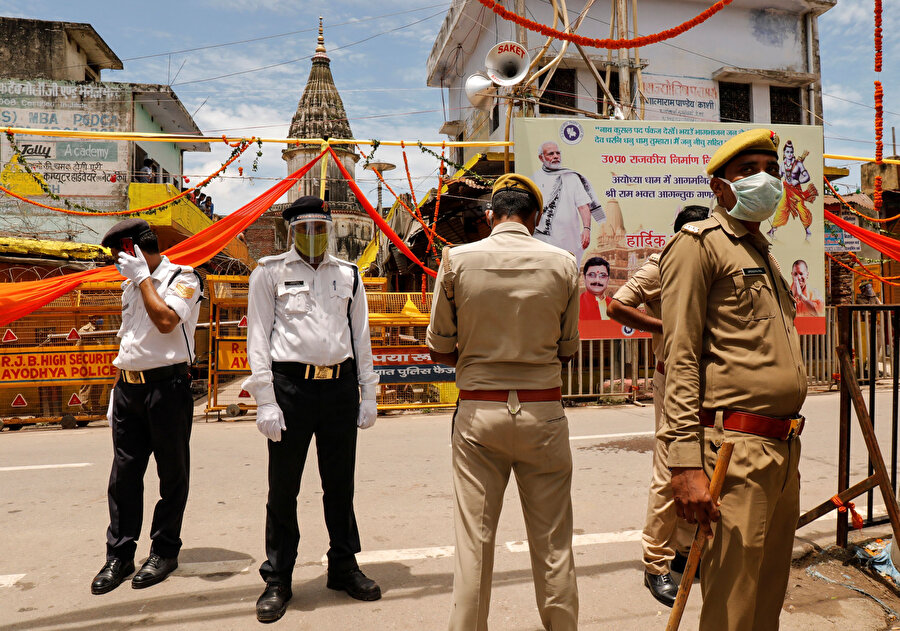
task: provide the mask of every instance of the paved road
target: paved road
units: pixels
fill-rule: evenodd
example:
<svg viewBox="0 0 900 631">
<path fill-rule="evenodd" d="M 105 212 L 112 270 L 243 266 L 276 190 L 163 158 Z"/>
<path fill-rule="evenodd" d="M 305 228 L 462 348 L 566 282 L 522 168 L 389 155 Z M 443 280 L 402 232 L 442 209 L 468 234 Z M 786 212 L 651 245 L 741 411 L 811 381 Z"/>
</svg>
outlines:
<svg viewBox="0 0 900 631">
<path fill-rule="evenodd" d="M 134 628 L 218 631 L 259 628 L 253 606 L 263 586 L 256 571 L 262 559 L 265 492 L 265 444 L 251 420 L 205 423 L 200 416 L 192 429 L 192 488 L 185 519 L 180 569 L 162 584 L 137 592 L 126 583 L 106 596 L 91 596 L 88 584 L 103 562 L 107 514 L 105 490 L 111 458 L 109 431 L 102 423 L 69 432 L 53 426 L 0 434 L 0 528 L 0 630 L 92 630 Z M 280 627 L 295 629 L 443 629 L 446 624 L 452 580 L 453 531 L 449 473 L 449 414 L 387 416 L 360 436 L 356 506 L 364 550 L 359 559 L 366 572 L 382 584 L 384 599 L 366 604 L 326 589 L 322 558 L 327 545 L 313 455 L 300 499 L 302 543 L 293 585 L 294 598 Z M 668 610 L 658 605 L 641 585 L 639 532 L 643 525 L 650 460 L 652 407 L 570 408 L 569 414 L 575 466 L 574 487 L 576 542 L 582 629 L 663 630 Z M 499 530 L 491 619 L 492 630 L 539 630 L 515 484 L 508 491 Z M 837 446 L 837 395 L 811 395 L 804 411 L 810 420 L 804 438 L 802 507 L 808 509 L 834 494 Z M 872 613 L 860 598 L 819 610 L 816 593 L 793 595 L 805 605 L 782 615 L 782 629 L 884 628 L 863 623 Z M 822 519 L 798 533 L 798 551 L 810 542 L 833 543 L 834 519 Z M 863 476 L 865 461 L 859 432 L 854 433 L 854 482 Z M 696 628 L 699 598 L 691 597 L 682 629 Z M 148 472 L 145 516 L 150 517 L 157 481 L 153 471 Z M 139 562 L 146 558 L 149 546 L 146 530 L 138 548 Z M 889 410 L 889 394 L 879 393 L 879 408 Z M 885 422 L 881 422 L 882 445 L 890 445 Z M 883 528 L 866 530 L 864 537 L 887 532 Z"/>
</svg>

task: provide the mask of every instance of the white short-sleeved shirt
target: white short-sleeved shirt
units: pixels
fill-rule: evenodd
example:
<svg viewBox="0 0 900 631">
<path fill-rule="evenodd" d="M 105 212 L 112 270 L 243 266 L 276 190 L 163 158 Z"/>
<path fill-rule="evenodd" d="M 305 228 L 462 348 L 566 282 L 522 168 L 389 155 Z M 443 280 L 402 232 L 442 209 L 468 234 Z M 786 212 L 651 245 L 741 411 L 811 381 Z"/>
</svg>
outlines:
<svg viewBox="0 0 900 631">
<path fill-rule="evenodd" d="M 122 324 L 117 334 L 120 339 L 119 353 L 113 363 L 117 368 L 125 370 L 147 370 L 185 362 L 191 364 L 194 357 L 194 335 L 198 318 L 202 291 L 199 279 L 191 267 L 174 265 L 164 255 L 161 262 L 151 276 L 154 286 L 167 305 L 179 316 L 180 323 L 169 333 L 162 333 L 151 320 L 144 304 L 140 289 L 133 281 L 127 280 L 122 283 Z"/>
<path fill-rule="evenodd" d="M 272 361 L 297 362 L 312 365 L 335 365 L 355 355 L 361 399 L 375 400 L 378 376 L 374 371 L 365 292 L 356 266 L 328 255 L 315 270 L 293 248 L 283 254 L 262 258 L 250 277 L 248 313 L 248 358 L 252 374 L 241 386 L 253 395 L 258 404 L 275 403 L 271 367 Z"/>
</svg>

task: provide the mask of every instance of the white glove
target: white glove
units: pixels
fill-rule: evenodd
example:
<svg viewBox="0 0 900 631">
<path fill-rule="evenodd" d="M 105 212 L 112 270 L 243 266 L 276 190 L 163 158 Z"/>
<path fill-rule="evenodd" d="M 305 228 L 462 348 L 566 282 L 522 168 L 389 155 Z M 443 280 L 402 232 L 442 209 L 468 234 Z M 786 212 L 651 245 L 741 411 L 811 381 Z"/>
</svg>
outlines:
<svg viewBox="0 0 900 631">
<path fill-rule="evenodd" d="M 116 265 L 117 270 L 125 277 L 131 280 L 136 284 L 139 285 L 151 275 L 148 264 L 138 245 L 134 244 L 135 256 L 132 256 L 122 250 L 118 257 Z"/>
<path fill-rule="evenodd" d="M 377 404 L 375 400 L 362 400 L 360 404 L 359 414 L 357 424 L 360 429 L 366 429 L 373 426 L 375 424 L 377 416 Z"/>
<path fill-rule="evenodd" d="M 109 423 L 112 424 L 113 420 L 114 395 L 115 389 L 111 387 L 109 395 L 109 402 L 106 417 Z"/>
<path fill-rule="evenodd" d="M 281 431 L 286 429 L 283 413 L 277 403 L 266 403 L 258 406 L 256 423 L 260 432 L 269 439 L 278 443 L 281 439 Z"/>
</svg>

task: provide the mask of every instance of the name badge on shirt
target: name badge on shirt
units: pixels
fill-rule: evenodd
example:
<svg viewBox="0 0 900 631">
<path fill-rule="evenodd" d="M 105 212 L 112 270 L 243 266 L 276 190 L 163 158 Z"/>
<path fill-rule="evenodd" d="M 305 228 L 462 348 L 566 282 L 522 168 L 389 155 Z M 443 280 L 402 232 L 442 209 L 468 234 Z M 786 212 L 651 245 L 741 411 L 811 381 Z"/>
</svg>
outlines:
<svg viewBox="0 0 900 631">
<path fill-rule="evenodd" d="M 765 275 L 765 270 L 761 267 L 756 267 L 752 268 L 742 268 L 742 272 L 744 276 L 748 276 Z"/>
<path fill-rule="evenodd" d="M 284 284 L 285 287 L 300 287 L 305 286 L 305 281 L 303 280 L 294 280 L 290 281 L 285 281 Z"/>
</svg>

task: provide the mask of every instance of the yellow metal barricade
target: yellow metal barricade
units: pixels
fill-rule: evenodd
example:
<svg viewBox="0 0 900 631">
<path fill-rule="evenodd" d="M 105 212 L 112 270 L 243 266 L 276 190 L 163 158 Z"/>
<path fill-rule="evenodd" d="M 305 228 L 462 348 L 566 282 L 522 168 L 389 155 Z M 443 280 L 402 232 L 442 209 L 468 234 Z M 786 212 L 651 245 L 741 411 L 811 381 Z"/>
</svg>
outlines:
<svg viewBox="0 0 900 631">
<path fill-rule="evenodd" d="M 380 410 L 446 407 L 454 405 L 457 397 L 453 368 L 433 364 L 425 344 L 425 331 L 428 323 L 432 294 L 381 292 L 386 285 L 383 278 L 363 278 L 368 305 L 372 348 L 376 370 L 379 374 L 378 405 Z M 246 316 L 249 282 L 248 276 L 211 276 L 207 277 L 210 297 L 209 338 L 209 377 L 207 413 L 224 411 L 231 416 L 238 416 L 255 407 L 255 402 L 239 385 L 250 374 L 246 350 Z"/>
<path fill-rule="evenodd" d="M 68 428 L 86 424 L 92 420 L 105 419 L 109 393 L 115 377 L 115 368 L 111 365 L 118 352 L 116 333 L 121 323 L 121 290 L 118 282 L 84 284 L 34 312 L 0 329 L 0 419 L 11 430 L 19 429 L 26 424 L 57 422 Z"/>
</svg>

